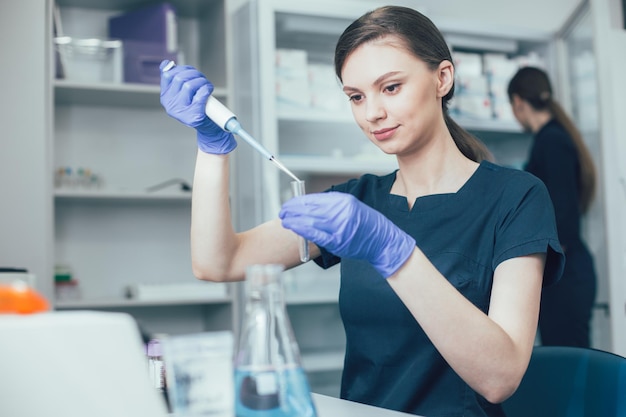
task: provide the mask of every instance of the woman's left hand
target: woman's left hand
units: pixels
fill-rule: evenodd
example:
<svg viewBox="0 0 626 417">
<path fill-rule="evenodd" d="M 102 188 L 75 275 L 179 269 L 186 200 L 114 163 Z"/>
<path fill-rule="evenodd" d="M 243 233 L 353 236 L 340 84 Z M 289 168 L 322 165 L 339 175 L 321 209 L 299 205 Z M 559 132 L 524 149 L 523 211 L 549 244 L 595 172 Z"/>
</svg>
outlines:
<svg viewBox="0 0 626 417">
<path fill-rule="evenodd" d="M 363 203 L 350 194 L 338 192 L 326 192 L 295 197 L 286 202 L 279 213 L 283 227 L 289 229 L 340 257 L 367 260 L 386 278 L 394 274 L 409 258 L 415 248 L 415 240 L 397 226 L 381 213 Z"/>
</svg>

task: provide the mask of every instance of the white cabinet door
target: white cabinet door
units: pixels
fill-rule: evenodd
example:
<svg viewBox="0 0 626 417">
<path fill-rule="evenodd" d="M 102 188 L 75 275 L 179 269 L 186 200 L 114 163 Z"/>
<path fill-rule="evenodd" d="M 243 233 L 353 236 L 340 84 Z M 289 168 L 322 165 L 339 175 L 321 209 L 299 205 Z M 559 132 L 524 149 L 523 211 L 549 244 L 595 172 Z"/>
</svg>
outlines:
<svg viewBox="0 0 626 417">
<path fill-rule="evenodd" d="M 3 96 L 3 102 L 0 113 L 0 144 L 0 266 L 26 268 L 36 276 L 36 287 L 49 299 L 52 295 L 52 195 L 50 143 L 50 109 L 51 103 L 49 70 L 50 66 L 50 50 L 46 42 L 48 26 L 44 24 L 48 19 L 51 1 L 25 0 L 17 2 L 2 2 L 0 6 L 0 35 L 3 40 L 2 54 L 5 61 L 0 78 L 0 90 Z"/>
<path fill-rule="evenodd" d="M 612 351 L 626 357 L 626 223 L 624 217 L 626 205 L 625 165 L 626 153 L 626 121 L 624 117 L 626 106 L 626 81 L 622 70 L 626 64 L 626 36 L 621 19 L 623 3 L 600 0 L 590 1 L 594 28 L 594 42 L 598 63 L 598 76 L 602 155 L 601 172 L 605 203 L 607 253 L 607 263 L 612 343 Z"/>
<path fill-rule="evenodd" d="M 562 101 L 580 129 L 591 152 L 597 169 L 598 183 L 596 198 L 589 212 L 583 220 L 583 234 L 594 257 L 598 279 L 598 290 L 592 322 L 592 346 L 624 355 L 626 351 L 626 287 L 623 282 L 626 275 L 626 226 L 623 215 L 626 199 L 626 189 L 624 182 L 623 162 L 626 157 L 626 142 L 623 112 L 626 107 L 624 95 L 616 92 L 626 91 L 626 84 L 620 70 L 626 62 L 623 54 L 616 52 L 626 49 L 626 35 L 612 23 L 616 16 L 621 16 L 620 6 L 602 0 L 587 2 L 573 14 L 557 40 L 561 60 L 558 70 Z"/>
<path fill-rule="evenodd" d="M 592 313 L 591 330 L 591 342 L 593 347 L 610 351 L 611 337 L 609 313 L 609 286 L 607 264 L 607 246 L 605 217 L 606 207 L 605 191 L 602 186 L 602 127 L 600 121 L 600 97 L 598 87 L 598 73 L 596 52 L 594 48 L 594 38 L 592 13 L 589 7 L 583 7 L 577 11 L 557 41 L 562 61 L 554 81 L 561 89 L 561 101 L 579 129 L 592 156 L 597 169 L 598 179 L 598 187 L 594 202 L 589 211 L 582 219 L 582 230 L 583 236 L 593 256 L 598 280 L 595 307 Z"/>
</svg>

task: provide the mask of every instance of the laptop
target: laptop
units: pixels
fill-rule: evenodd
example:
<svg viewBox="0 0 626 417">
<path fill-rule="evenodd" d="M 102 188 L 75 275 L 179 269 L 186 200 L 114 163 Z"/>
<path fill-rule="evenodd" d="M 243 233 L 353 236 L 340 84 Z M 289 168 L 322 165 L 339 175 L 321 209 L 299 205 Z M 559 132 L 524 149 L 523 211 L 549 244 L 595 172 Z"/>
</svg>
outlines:
<svg viewBox="0 0 626 417">
<path fill-rule="evenodd" d="M 22 315 L 0 315 L 0 416 L 7 417 L 156 417 L 167 416 L 168 412 L 164 399 L 150 381 L 141 335 L 136 323 L 130 315 L 124 313 L 85 311 L 69 311 Z"/>
</svg>

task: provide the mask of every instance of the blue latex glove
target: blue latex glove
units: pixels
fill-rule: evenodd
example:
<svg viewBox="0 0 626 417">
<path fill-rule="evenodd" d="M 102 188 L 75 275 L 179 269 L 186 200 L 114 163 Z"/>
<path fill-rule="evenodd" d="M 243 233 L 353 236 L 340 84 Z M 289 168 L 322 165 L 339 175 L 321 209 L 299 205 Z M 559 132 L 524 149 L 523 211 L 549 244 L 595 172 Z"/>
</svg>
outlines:
<svg viewBox="0 0 626 417">
<path fill-rule="evenodd" d="M 283 205 L 279 214 L 283 227 L 289 229 L 340 257 L 367 260 L 375 267 L 384 278 L 390 277 L 408 260 L 416 245 L 416 241 L 381 213 L 363 203 L 350 194 L 337 192 L 318 193 L 291 198 Z"/>
<path fill-rule="evenodd" d="M 232 133 L 225 131 L 205 115 L 205 105 L 214 88 L 211 82 L 207 80 L 205 76 L 193 67 L 189 66 L 176 66 L 165 72 L 161 71 L 170 62 L 166 60 L 160 63 L 161 77 L 161 87 L 160 100 L 168 115 L 188 126 L 196 129 L 199 149 L 205 153 L 224 154 L 231 152 L 237 145 Z"/>
</svg>

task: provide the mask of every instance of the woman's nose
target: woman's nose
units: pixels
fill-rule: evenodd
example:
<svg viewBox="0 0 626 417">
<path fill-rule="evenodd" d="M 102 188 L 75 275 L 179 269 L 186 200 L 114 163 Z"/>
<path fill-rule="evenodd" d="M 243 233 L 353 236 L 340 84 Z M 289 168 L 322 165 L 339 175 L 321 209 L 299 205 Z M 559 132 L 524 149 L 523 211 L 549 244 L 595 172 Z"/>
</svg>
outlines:
<svg viewBox="0 0 626 417">
<path fill-rule="evenodd" d="M 381 99 L 377 98 L 368 98 L 366 105 L 366 114 L 365 114 L 367 122 L 371 122 L 385 118 L 386 112 Z"/>
</svg>

